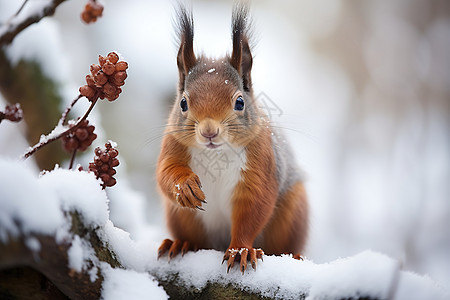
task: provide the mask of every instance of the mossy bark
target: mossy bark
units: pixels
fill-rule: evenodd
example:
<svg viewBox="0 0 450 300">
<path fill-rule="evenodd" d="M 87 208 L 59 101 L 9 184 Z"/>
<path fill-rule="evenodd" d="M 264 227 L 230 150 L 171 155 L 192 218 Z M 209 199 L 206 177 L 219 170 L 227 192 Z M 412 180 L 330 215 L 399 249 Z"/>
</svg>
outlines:
<svg viewBox="0 0 450 300">
<path fill-rule="evenodd" d="M 27 126 L 26 137 L 30 145 L 36 144 L 43 133 L 48 133 L 55 127 L 61 115 L 62 99 L 58 91 L 58 83 L 49 78 L 44 74 L 40 65 L 35 62 L 22 60 L 13 66 L 8 59 L 3 49 L 0 49 L 0 91 L 5 100 L 11 104 L 20 103 L 24 113 L 24 120 Z M 55 163 L 60 163 L 69 157 L 63 150 L 60 142 L 56 142 L 48 145 L 34 155 L 38 166 L 42 170 L 50 170 L 54 168 Z"/>
</svg>

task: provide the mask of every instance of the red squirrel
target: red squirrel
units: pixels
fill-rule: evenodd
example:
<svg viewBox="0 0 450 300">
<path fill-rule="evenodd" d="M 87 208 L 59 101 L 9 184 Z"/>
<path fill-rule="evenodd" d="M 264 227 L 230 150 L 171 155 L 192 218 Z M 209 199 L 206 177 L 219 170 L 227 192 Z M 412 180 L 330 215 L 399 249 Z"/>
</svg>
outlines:
<svg viewBox="0 0 450 300">
<path fill-rule="evenodd" d="M 218 59 L 196 56 L 193 49 L 193 14 L 180 4 L 177 12 L 179 47 L 177 58 L 179 77 L 178 89 L 174 105 L 170 113 L 157 165 L 157 183 L 164 200 L 167 224 L 173 238 L 164 240 L 158 250 L 158 258 L 168 253 L 169 260 L 180 253 L 184 255 L 188 251 L 200 249 L 213 249 L 225 251 L 222 263 L 227 260 L 227 272 L 238 260 L 241 272 L 245 272 L 249 261 L 254 270 L 263 254 L 279 255 L 285 253 L 299 254 L 304 248 L 308 226 L 308 203 L 300 172 L 297 167 L 290 149 L 276 127 L 272 126 L 266 113 L 259 107 L 252 88 L 251 71 L 253 61 L 249 39 L 248 5 L 236 4 L 232 14 L 232 54 Z"/>
</svg>

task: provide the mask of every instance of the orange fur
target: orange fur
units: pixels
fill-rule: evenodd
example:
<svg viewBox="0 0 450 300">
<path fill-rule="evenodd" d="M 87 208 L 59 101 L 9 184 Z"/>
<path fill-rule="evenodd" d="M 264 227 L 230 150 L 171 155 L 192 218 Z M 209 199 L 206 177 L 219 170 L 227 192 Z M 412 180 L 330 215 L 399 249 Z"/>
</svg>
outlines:
<svg viewBox="0 0 450 300">
<path fill-rule="evenodd" d="M 275 161 L 271 145 L 270 132 L 266 128 L 259 138 L 250 143 L 247 148 L 247 169 L 242 171 L 243 179 L 236 187 L 232 202 L 233 207 L 231 240 L 229 248 L 252 248 L 254 240 L 260 233 L 272 215 L 276 202 L 278 185 L 275 178 L 276 172 Z"/>
<path fill-rule="evenodd" d="M 231 57 L 215 60 L 195 56 L 192 48 L 193 30 L 192 16 L 188 15 L 184 8 L 180 8 L 180 47 L 177 59 L 180 77 L 178 94 L 169 118 L 157 165 L 157 183 L 164 200 L 167 225 L 175 241 L 165 240 L 159 249 L 159 256 L 169 250 L 169 259 L 188 250 L 213 248 L 213 235 L 207 226 L 222 226 L 225 233 L 229 232 L 228 249 L 216 248 L 225 251 L 224 260 L 228 260 L 228 270 L 234 265 L 235 258 L 240 256 L 240 268 L 244 273 L 248 259 L 254 269 L 264 251 L 254 248 L 258 244 L 267 254 L 298 253 L 303 250 L 307 236 L 308 208 L 305 190 L 288 151 L 283 150 L 284 145 L 278 145 L 271 127 L 267 125 L 267 117 L 259 108 L 253 95 L 250 75 L 252 60 L 246 26 L 246 7 L 238 7 L 233 14 L 233 52 Z M 205 180 L 210 185 L 207 200 L 199 176 L 191 169 L 192 149 L 214 149 L 223 149 L 236 152 L 245 151 L 244 159 L 238 169 L 228 170 L 235 181 L 219 178 L 216 182 Z M 213 195 L 221 184 L 228 188 L 223 195 Z M 208 207 L 215 207 L 210 219 L 199 214 L 208 214 Z M 207 206 L 203 213 L 203 203 L 216 201 L 216 206 Z M 284 154 L 289 164 L 279 161 Z M 240 108 L 236 108 L 239 99 L 241 103 Z M 242 159 L 238 155 L 232 159 Z M 216 221 L 216 214 L 221 219 Z"/>
<path fill-rule="evenodd" d="M 277 202 L 277 207 L 274 211 L 274 215 L 268 224 L 264 232 L 263 239 L 263 249 L 265 249 L 266 253 L 279 255 L 285 253 L 289 253 L 298 254 L 304 247 L 306 242 L 308 225 L 308 205 L 306 196 L 306 192 L 302 183 L 298 182 L 289 190 L 283 194 Z"/>
</svg>

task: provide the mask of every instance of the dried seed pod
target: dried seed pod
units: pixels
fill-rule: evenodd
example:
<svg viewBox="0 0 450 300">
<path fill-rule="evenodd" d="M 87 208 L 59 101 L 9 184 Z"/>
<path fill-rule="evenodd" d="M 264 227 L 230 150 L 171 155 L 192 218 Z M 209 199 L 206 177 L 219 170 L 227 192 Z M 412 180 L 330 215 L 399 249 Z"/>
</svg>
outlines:
<svg viewBox="0 0 450 300">
<path fill-rule="evenodd" d="M 100 66 L 102 66 L 106 63 L 107 59 L 107 58 L 101 55 L 100 54 L 98 59 Z"/>
<path fill-rule="evenodd" d="M 96 93 L 96 89 L 88 85 L 83 85 L 85 86 L 80 87 L 79 91 L 82 96 L 84 96 L 91 101 L 95 98 Z"/>
<path fill-rule="evenodd" d="M 117 87 L 112 84 L 108 82 L 108 83 L 105 84 L 103 88 L 103 92 L 107 95 L 115 95 L 116 93 Z"/>
<path fill-rule="evenodd" d="M 110 52 L 107 57 L 107 58 L 111 63 L 115 65 L 119 60 L 119 56 L 114 52 Z"/>
<path fill-rule="evenodd" d="M 108 162 L 110 158 L 107 152 L 106 153 L 102 153 L 99 157 L 102 162 L 106 163 Z"/>
<path fill-rule="evenodd" d="M 96 147 L 94 151 L 94 152 L 96 156 L 100 156 L 102 152 L 102 151 L 100 147 Z"/>
<path fill-rule="evenodd" d="M 114 158 L 118 156 L 118 151 L 115 149 L 109 149 L 108 154 L 111 158 Z"/>
<path fill-rule="evenodd" d="M 121 61 L 117 63 L 115 67 L 117 72 L 126 71 L 128 68 L 128 63 L 124 61 Z"/>
<path fill-rule="evenodd" d="M 108 77 L 104 72 L 100 70 L 94 76 L 95 85 L 98 87 L 102 87 L 108 81 Z"/>
<path fill-rule="evenodd" d="M 113 101 L 117 99 L 122 91 L 120 87 L 124 85 L 127 77 L 126 69 L 128 68 L 128 64 L 124 61 L 119 61 L 119 55 L 114 52 L 110 52 L 106 57 L 99 54 L 99 64 L 92 64 L 90 67 L 91 74 L 86 76 L 86 83 L 89 88 L 85 87 L 80 88 L 80 93 L 91 101 L 97 100 L 98 98 Z"/>
<path fill-rule="evenodd" d="M 101 66 L 97 64 L 92 64 L 90 67 L 90 71 L 92 75 L 94 75 L 100 71 L 101 70 Z M 100 61 L 100 58 L 99 59 Z"/>
<path fill-rule="evenodd" d="M 84 10 L 81 14 L 81 18 L 84 22 L 88 24 L 96 21 L 98 17 L 101 17 L 103 12 L 103 6 L 94 0 L 90 0 L 85 6 Z"/>
<path fill-rule="evenodd" d="M 101 165 L 102 167 L 103 163 L 100 159 L 101 158 L 95 158 L 94 161 L 95 165 L 100 167 Z"/>
<path fill-rule="evenodd" d="M 106 97 L 108 101 L 115 101 L 119 96 L 119 94 L 117 93 L 113 95 L 107 95 L 107 97 Z"/>
<path fill-rule="evenodd" d="M 95 83 L 94 76 L 90 74 L 89 74 L 87 75 L 86 76 L 86 81 L 87 85 L 93 88 L 95 88 Z"/>
<path fill-rule="evenodd" d="M 112 178 L 116 173 L 115 167 L 119 165 L 119 162 L 117 158 L 118 150 L 112 146 L 110 142 L 105 144 L 105 149 L 98 147 L 94 150 L 95 155 L 94 162 L 89 164 L 89 170 L 93 172 L 96 176 L 102 180 L 103 184 L 102 183 L 103 188 L 112 186 L 116 184 L 116 179 Z"/>
<path fill-rule="evenodd" d="M 109 61 L 106 62 L 106 63 L 102 65 L 102 69 L 105 74 L 109 76 L 113 74 L 115 71 L 115 65 Z"/>
<path fill-rule="evenodd" d="M 69 152 L 73 152 L 75 150 L 79 148 L 79 143 L 78 139 L 74 138 L 75 137 L 71 137 L 64 141 L 64 138 L 63 141 L 64 149 Z"/>
<path fill-rule="evenodd" d="M 89 136 L 89 133 L 87 129 L 85 128 L 77 128 L 79 129 L 75 130 L 75 136 L 79 139 L 77 140 L 83 141 L 87 140 Z"/>
<path fill-rule="evenodd" d="M 84 151 L 90 146 L 97 136 L 94 132 L 95 127 L 89 124 L 88 119 L 81 122 L 79 127 L 75 131 L 70 133 L 62 138 L 63 146 L 65 150 L 71 153 L 75 150 L 79 150 Z M 74 127 L 74 124 L 71 124 L 70 127 Z"/>
<path fill-rule="evenodd" d="M 4 119 L 6 119 L 12 122 L 18 122 L 22 120 L 23 118 L 23 112 L 21 108 L 19 103 L 17 103 L 13 105 L 8 105 L 5 107 L 5 111 L 3 112 L 0 111 L 0 122 Z"/>
</svg>

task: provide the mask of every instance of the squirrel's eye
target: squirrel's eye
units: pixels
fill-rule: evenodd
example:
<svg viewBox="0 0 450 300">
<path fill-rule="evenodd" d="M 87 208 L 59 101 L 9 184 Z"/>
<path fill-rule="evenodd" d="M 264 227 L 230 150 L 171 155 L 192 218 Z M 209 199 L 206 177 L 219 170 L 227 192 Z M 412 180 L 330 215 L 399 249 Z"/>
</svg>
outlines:
<svg viewBox="0 0 450 300">
<path fill-rule="evenodd" d="M 234 108 L 235 111 L 242 111 L 244 108 L 244 100 L 242 96 L 239 96 L 236 100 Z"/>
<path fill-rule="evenodd" d="M 188 106 L 187 101 L 185 97 L 182 97 L 181 102 L 180 100 L 180 105 L 182 112 L 186 112 L 188 110 Z"/>
</svg>

